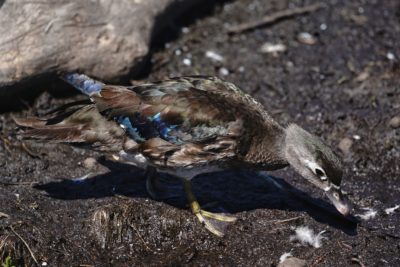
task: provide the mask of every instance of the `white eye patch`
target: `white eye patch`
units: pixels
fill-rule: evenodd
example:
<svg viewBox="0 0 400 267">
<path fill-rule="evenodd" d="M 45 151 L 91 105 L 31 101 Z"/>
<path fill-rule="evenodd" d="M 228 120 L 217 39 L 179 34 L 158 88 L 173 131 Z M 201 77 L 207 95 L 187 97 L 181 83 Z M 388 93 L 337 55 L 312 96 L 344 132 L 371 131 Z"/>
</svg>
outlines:
<svg viewBox="0 0 400 267">
<path fill-rule="evenodd" d="M 310 169 L 323 181 L 327 180 L 327 177 L 324 171 L 318 164 L 314 162 L 309 160 L 305 160 L 305 165 Z"/>
</svg>

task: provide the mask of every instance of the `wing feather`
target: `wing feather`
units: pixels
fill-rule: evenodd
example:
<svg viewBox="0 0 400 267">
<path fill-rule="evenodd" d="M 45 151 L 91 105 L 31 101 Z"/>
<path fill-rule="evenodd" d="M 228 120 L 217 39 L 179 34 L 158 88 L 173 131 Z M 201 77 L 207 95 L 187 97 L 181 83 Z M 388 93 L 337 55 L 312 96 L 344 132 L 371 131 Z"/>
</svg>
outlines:
<svg viewBox="0 0 400 267">
<path fill-rule="evenodd" d="M 234 157 L 242 134 L 245 130 L 244 124 L 250 119 L 257 120 L 250 111 L 246 118 L 246 109 L 249 105 L 242 103 L 243 93 L 233 85 L 222 81 L 216 78 L 194 77 L 177 78 L 157 83 L 129 87 L 106 85 L 91 81 L 86 88 L 82 76 L 77 76 L 81 91 L 89 95 L 94 104 L 68 107 L 64 112 L 57 112 L 55 117 L 45 120 L 33 118 L 15 120 L 17 124 L 33 129 L 25 131 L 25 136 L 59 142 L 81 142 L 94 143 L 106 145 L 124 142 L 126 135 L 141 144 L 139 148 L 144 155 L 160 166 L 186 166 L 190 164 L 200 164 Z M 260 109 L 257 105 L 254 109 Z"/>
</svg>

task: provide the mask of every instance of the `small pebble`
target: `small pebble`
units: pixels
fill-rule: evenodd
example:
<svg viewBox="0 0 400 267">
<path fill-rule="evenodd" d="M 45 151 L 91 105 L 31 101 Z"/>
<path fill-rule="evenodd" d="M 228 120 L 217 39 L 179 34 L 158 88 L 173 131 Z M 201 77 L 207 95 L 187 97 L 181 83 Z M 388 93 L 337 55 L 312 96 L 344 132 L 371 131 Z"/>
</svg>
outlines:
<svg viewBox="0 0 400 267">
<path fill-rule="evenodd" d="M 353 139 L 358 140 L 360 140 L 361 139 L 360 135 L 353 135 Z"/>
<path fill-rule="evenodd" d="M 393 127 L 391 128 L 396 129 L 400 127 L 400 116 L 394 116 L 389 122 L 390 127 Z"/>
<path fill-rule="evenodd" d="M 264 43 L 260 48 L 260 52 L 263 53 L 271 53 L 275 54 L 280 52 L 284 52 L 287 50 L 287 46 L 283 44 L 280 43 L 276 44 L 271 43 L 267 42 L 268 43 Z"/>
<path fill-rule="evenodd" d="M 189 28 L 185 27 L 184 27 L 181 29 L 182 33 L 186 34 L 190 32 Z"/>
<path fill-rule="evenodd" d="M 306 262 L 305 260 L 294 257 L 289 257 L 282 262 L 278 264 L 278 267 L 304 267 L 306 266 Z"/>
<path fill-rule="evenodd" d="M 219 69 L 219 73 L 221 76 L 225 76 L 229 75 L 229 70 L 223 67 L 224 68 L 221 68 Z"/>
<path fill-rule="evenodd" d="M 88 169 L 90 169 L 94 168 L 97 162 L 95 158 L 89 157 L 90 158 L 86 158 L 83 162 L 84 167 Z"/>
<path fill-rule="evenodd" d="M 324 23 L 320 25 L 320 30 L 324 31 L 327 30 L 327 25 Z"/>
<path fill-rule="evenodd" d="M 294 63 L 291 61 L 287 61 L 286 63 L 286 67 L 289 68 L 293 68 L 294 67 Z"/>
<path fill-rule="evenodd" d="M 302 32 L 298 34 L 297 38 L 299 42 L 305 44 L 309 45 L 313 45 L 317 43 L 317 39 L 314 36 L 307 32 Z"/>
<path fill-rule="evenodd" d="M 370 75 L 371 74 L 367 71 L 362 71 L 364 72 L 359 73 L 355 79 L 355 81 L 360 82 L 362 82 L 368 79 Z"/>
<path fill-rule="evenodd" d="M 184 58 L 186 59 L 182 59 L 184 60 L 182 61 L 184 65 L 189 66 L 191 66 L 192 63 L 190 59 L 188 58 Z"/>
<path fill-rule="evenodd" d="M 188 52 L 190 50 L 188 46 L 185 45 L 181 47 L 183 53 L 184 52 Z M 191 58 L 191 54 L 187 54 L 187 57 L 190 58 Z"/>
<path fill-rule="evenodd" d="M 387 58 L 388 59 L 392 61 L 395 60 L 395 55 L 393 53 L 389 52 L 388 52 L 386 56 Z"/>
<path fill-rule="evenodd" d="M 346 138 L 343 138 L 340 142 L 338 146 L 341 151 L 346 155 L 350 153 L 350 149 L 353 143 L 353 142 L 350 138 L 344 137 Z"/>
<path fill-rule="evenodd" d="M 220 62 L 224 61 L 224 60 L 223 56 L 219 54 L 216 52 L 210 50 L 206 52 L 205 56 L 208 58 L 213 59 L 211 60 L 216 61 Z"/>
<path fill-rule="evenodd" d="M 178 56 L 179 56 L 183 53 L 182 52 L 180 49 L 176 49 L 175 51 L 175 55 Z"/>
</svg>

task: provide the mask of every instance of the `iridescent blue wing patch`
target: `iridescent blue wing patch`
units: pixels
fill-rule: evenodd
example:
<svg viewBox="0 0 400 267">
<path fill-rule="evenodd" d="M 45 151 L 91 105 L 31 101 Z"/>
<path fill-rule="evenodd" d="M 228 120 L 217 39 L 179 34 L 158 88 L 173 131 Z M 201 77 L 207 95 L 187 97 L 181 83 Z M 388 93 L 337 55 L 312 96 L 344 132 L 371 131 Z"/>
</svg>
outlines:
<svg viewBox="0 0 400 267">
<path fill-rule="evenodd" d="M 138 142 L 142 142 L 155 137 L 159 137 L 163 139 L 172 143 L 181 143 L 178 139 L 173 133 L 178 129 L 178 125 L 169 125 L 165 122 L 161 120 L 160 112 L 151 117 L 145 118 L 139 114 L 135 114 L 135 116 L 121 116 L 114 118 L 120 125 L 121 127 L 125 129 L 129 136 L 133 139 Z"/>
</svg>

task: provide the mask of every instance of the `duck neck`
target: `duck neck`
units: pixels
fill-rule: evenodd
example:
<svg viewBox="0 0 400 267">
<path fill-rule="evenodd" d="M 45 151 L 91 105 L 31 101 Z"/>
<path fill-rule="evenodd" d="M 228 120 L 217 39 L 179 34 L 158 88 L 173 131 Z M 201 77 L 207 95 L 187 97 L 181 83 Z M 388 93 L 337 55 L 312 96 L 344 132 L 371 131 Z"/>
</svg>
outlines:
<svg viewBox="0 0 400 267">
<path fill-rule="evenodd" d="M 285 140 L 286 136 L 284 128 L 277 124 L 273 124 L 258 129 L 253 135 L 250 142 L 249 141 L 248 151 L 245 156 L 244 160 L 252 165 L 257 165 L 254 166 L 264 170 L 273 170 L 282 168 L 288 165 L 284 152 L 285 148 Z"/>
</svg>

